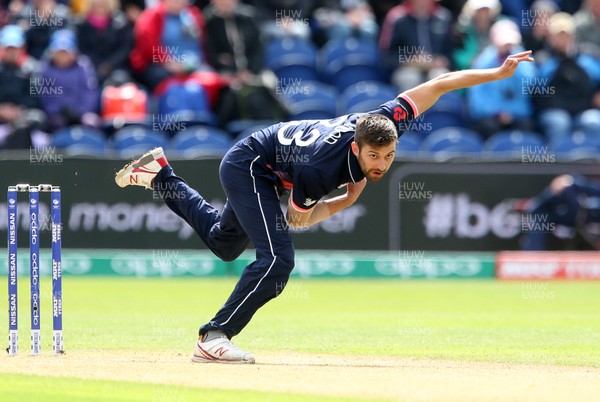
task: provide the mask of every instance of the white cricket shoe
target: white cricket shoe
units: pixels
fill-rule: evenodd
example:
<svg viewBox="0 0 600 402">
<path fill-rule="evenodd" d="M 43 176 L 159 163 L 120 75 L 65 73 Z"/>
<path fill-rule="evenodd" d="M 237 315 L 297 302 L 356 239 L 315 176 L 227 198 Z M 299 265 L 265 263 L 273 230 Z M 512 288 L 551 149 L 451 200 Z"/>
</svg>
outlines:
<svg viewBox="0 0 600 402">
<path fill-rule="evenodd" d="M 255 359 L 253 355 L 240 349 L 230 340 L 224 336 L 225 337 L 216 338 L 206 342 L 203 342 L 198 338 L 192 359 L 193 362 L 202 363 L 215 363 L 238 364 L 255 364 Z"/>
<path fill-rule="evenodd" d="M 115 179 L 116 183 L 121 187 L 125 187 L 131 185 L 135 185 L 144 187 L 148 189 L 152 189 L 152 182 L 156 175 L 162 168 L 168 164 L 167 160 L 161 147 L 157 147 L 145 153 L 138 159 L 134 160 L 125 166 L 116 174 Z"/>
</svg>

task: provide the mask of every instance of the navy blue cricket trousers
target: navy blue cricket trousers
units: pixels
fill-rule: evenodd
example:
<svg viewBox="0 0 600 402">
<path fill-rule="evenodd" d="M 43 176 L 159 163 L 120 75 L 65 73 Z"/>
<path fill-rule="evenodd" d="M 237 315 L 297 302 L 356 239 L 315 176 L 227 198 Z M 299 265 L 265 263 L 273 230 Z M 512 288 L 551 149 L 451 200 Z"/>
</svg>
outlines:
<svg viewBox="0 0 600 402">
<path fill-rule="evenodd" d="M 231 261 L 237 258 L 252 241 L 256 249 L 256 260 L 245 268 L 231 295 L 212 320 L 200 328 L 200 336 L 212 329 L 222 330 L 230 338 L 238 334 L 248 323 L 258 309 L 282 291 L 294 266 L 294 249 L 281 207 L 272 172 L 263 166 L 258 155 L 248 147 L 235 145 L 224 157 L 219 170 L 221 183 L 227 197 L 227 201 L 221 213 L 204 200 L 200 194 L 174 173 L 170 166 L 163 167 L 154 180 L 154 189 L 165 202 L 167 206 L 188 223 L 215 255 L 225 261 Z"/>
</svg>

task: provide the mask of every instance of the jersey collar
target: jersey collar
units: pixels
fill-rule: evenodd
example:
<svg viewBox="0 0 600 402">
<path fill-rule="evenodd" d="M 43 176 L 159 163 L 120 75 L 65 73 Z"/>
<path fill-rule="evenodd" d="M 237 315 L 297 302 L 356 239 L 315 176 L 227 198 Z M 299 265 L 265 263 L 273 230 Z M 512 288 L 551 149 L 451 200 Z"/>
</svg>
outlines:
<svg viewBox="0 0 600 402">
<path fill-rule="evenodd" d="M 347 159 L 347 165 L 350 178 L 354 184 L 355 183 L 361 181 L 365 177 L 360 167 L 357 159 L 351 149 L 349 149 Z"/>
</svg>

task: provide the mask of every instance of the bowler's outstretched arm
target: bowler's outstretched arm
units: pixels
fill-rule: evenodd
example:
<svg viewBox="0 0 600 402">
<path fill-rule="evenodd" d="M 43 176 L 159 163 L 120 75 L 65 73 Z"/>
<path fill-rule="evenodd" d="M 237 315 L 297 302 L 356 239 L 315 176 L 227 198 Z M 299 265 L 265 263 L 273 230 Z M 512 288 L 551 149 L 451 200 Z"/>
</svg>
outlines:
<svg viewBox="0 0 600 402">
<path fill-rule="evenodd" d="M 434 104 L 444 94 L 451 91 L 470 87 L 486 83 L 511 77 L 515 71 L 520 62 L 532 62 L 531 51 L 526 51 L 506 57 L 507 58 L 500 67 L 488 69 L 471 69 L 445 73 L 403 93 L 413 102 L 416 109 L 417 115 L 422 114 Z"/>
</svg>

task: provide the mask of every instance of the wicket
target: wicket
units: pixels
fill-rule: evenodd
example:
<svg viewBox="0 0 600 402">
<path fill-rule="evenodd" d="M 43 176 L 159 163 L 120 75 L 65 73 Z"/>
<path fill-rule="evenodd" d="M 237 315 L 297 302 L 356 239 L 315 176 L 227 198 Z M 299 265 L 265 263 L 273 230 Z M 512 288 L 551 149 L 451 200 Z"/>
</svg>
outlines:
<svg viewBox="0 0 600 402">
<path fill-rule="evenodd" d="M 7 350 L 10 355 L 16 355 L 18 351 L 18 273 L 17 250 L 18 246 L 17 235 L 18 229 L 17 198 L 18 192 L 29 192 L 29 220 L 30 274 L 31 338 L 31 350 L 33 356 L 41 353 L 40 330 L 40 270 L 39 263 L 40 259 L 39 228 L 39 192 L 50 192 L 51 196 L 52 292 L 53 326 L 53 345 L 54 355 L 64 354 L 62 327 L 62 280 L 61 257 L 61 193 L 59 187 L 48 184 L 33 185 L 25 184 L 18 184 L 8 187 L 7 213 L 8 221 L 8 265 L 9 319 L 9 344 Z"/>
</svg>

